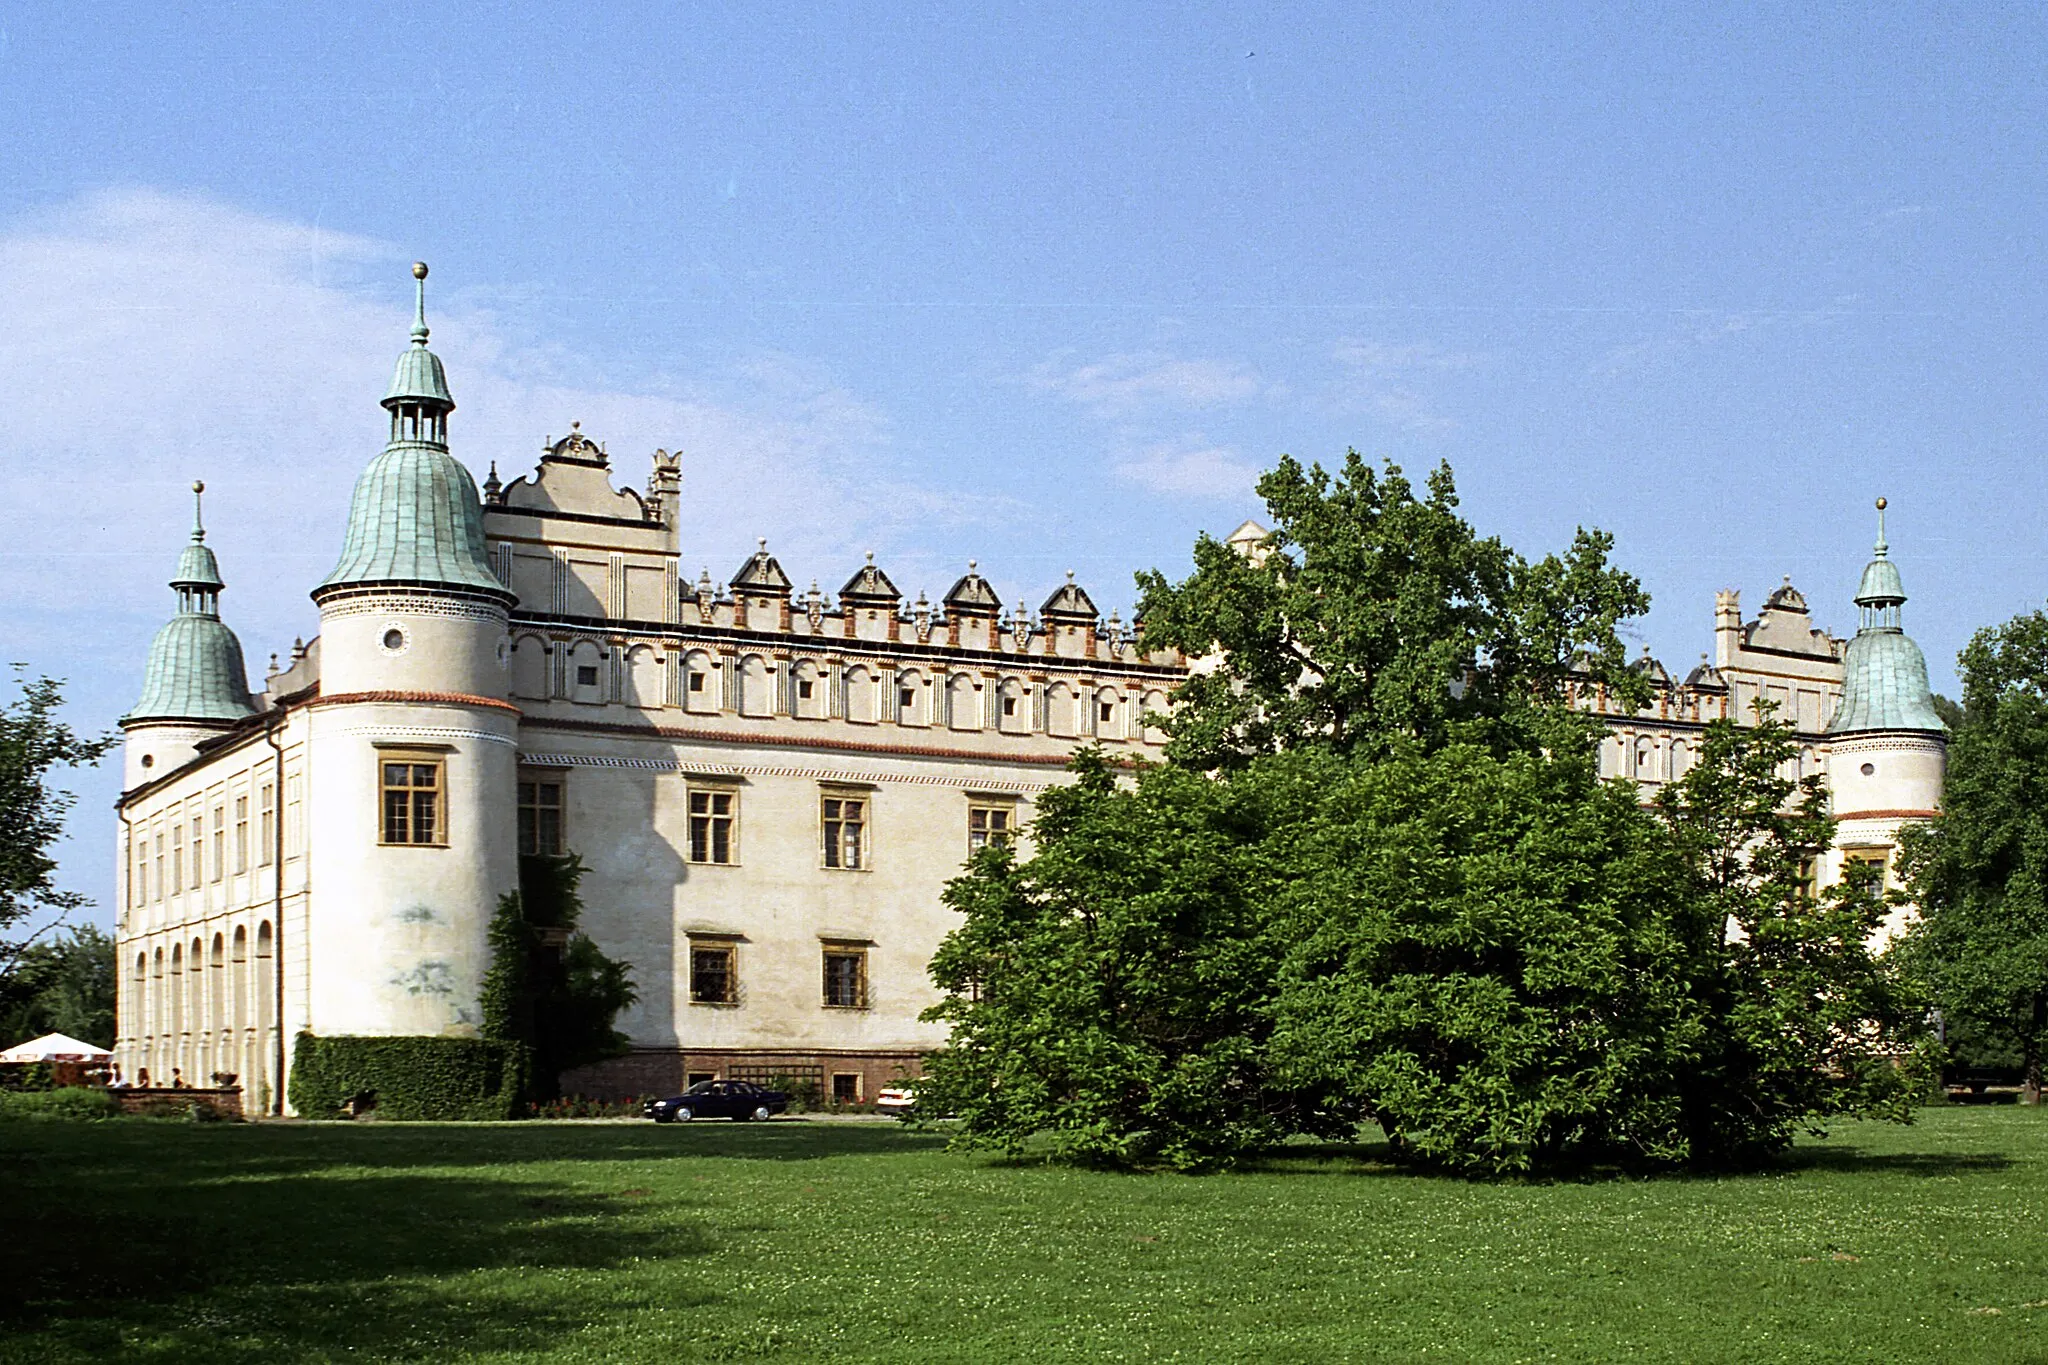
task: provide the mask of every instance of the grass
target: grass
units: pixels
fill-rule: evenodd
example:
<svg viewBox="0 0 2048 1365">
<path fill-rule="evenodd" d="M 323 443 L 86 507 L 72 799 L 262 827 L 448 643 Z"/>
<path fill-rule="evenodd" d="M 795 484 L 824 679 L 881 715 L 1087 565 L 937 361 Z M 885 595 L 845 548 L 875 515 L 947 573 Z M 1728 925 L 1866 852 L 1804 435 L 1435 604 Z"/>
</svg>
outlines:
<svg viewBox="0 0 2048 1365">
<path fill-rule="evenodd" d="M 1360 1156 L 1297 1148 L 1257 1172 L 1207 1177 L 1109 1175 L 947 1154 L 938 1139 L 879 1124 L 192 1125 L 146 1122 L 0 1124 L 0 1361 L 439 1361 L 1584 1360 L 1701 1361 L 2048 1360 L 2048 1113 L 2011 1108 L 1929 1110 L 1914 1128 L 1851 1124 L 1770 1174 L 1737 1178 L 1487 1185 L 1402 1175 Z"/>
</svg>

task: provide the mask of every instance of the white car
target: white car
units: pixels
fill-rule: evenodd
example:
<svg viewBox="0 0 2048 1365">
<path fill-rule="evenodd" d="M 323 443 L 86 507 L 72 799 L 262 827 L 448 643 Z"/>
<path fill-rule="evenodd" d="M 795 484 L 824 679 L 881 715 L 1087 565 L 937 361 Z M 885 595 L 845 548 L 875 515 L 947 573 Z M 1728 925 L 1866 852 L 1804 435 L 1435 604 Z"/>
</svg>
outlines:
<svg viewBox="0 0 2048 1365">
<path fill-rule="evenodd" d="M 883 1113 L 904 1114 L 912 1111 L 916 1103 L 916 1081 L 908 1081 L 884 1087 L 877 1092 L 874 1104 L 875 1108 Z"/>
</svg>

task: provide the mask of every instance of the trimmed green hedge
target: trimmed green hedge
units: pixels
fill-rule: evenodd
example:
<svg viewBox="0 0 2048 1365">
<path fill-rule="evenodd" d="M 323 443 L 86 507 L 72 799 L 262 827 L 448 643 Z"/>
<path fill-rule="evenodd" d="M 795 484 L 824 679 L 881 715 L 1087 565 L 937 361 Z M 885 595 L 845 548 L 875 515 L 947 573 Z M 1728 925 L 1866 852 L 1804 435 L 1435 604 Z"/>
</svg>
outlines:
<svg viewBox="0 0 2048 1365">
<path fill-rule="evenodd" d="M 423 1036 L 374 1037 L 352 1036 L 322 1037 L 303 1032 L 297 1038 L 288 1093 L 294 1108 L 305 1118 L 325 1118 L 341 1113 L 356 1096 L 373 1095 L 379 1117 L 406 1120 L 501 1120 L 516 1117 L 525 1071 L 524 1051 L 515 1045 L 484 1039 Z"/>
</svg>

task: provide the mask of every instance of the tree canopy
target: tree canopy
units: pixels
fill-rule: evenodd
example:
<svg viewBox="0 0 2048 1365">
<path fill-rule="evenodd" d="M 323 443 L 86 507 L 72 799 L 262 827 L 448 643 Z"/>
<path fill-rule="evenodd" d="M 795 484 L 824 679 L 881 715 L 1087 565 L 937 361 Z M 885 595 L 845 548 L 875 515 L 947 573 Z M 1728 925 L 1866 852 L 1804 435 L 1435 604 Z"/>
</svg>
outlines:
<svg viewBox="0 0 2048 1365">
<path fill-rule="evenodd" d="M 1257 485 L 1274 524 L 1264 543 L 1248 555 L 1205 535 L 1196 542 L 1194 574 L 1176 585 L 1156 570 L 1138 575 L 1144 642 L 1211 662 L 1180 687 L 1168 728 L 1170 761 L 1201 770 L 1239 766 L 1253 757 L 1310 744 L 1339 754 L 1380 752 L 1399 739 L 1434 748 L 1461 738 L 1501 750 L 1533 747 L 1551 737 L 1536 721 L 1556 718 L 1565 683 L 1575 675 L 1641 698 L 1645 683 L 1627 667 L 1618 625 L 1647 611 L 1649 599 L 1637 579 L 1610 566 L 1611 536 L 1581 528 L 1568 552 L 1530 562 L 1494 537 L 1482 537 L 1459 515 L 1454 479 L 1447 465 L 1433 470 L 1420 494 L 1397 465 L 1375 470 L 1353 450 L 1336 476 L 1286 457 Z"/>
</svg>

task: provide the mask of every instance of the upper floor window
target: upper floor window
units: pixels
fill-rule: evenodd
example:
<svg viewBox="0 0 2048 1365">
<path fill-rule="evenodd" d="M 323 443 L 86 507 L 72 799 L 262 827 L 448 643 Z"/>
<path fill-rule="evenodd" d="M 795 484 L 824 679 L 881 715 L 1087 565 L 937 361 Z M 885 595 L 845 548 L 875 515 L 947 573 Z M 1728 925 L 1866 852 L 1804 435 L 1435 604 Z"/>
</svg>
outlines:
<svg viewBox="0 0 2048 1365">
<path fill-rule="evenodd" d="M 729 789 L 713 787 L 692 787 L 688 793 L 689 858 L 691 862 L 703 864 L 730 864 L 737 861 L 738 792 Z"/>
<path fill-rule="evenodd" d="M 737 949 L 735 943 L 720 941 L 707 941 L 693 938 L 690 943 L 690 998 L 693 1003 L 716 1004 L 734 1004 L 738 1002 L 737 981 Z"/>
<path fill-rule="evenodd" d="M 867 1007 L 867 952 L 865 946 L 832 944 L 823 949 L 823 1004 L 828 1008 L 858 1009 Z"/>
<path fill-rule="evenodd" d="M 1015 817 L 1014 806 L 1002 803 L 976 802 L 970 804 L 968 812 L 968 850 L 970 855 L 991 843 L 1008 844 L 1012 836 Z"/>
<path fill-rule="evenodd" d="M 211 851 L 212 880 L 221 881 L 226 869 L 226 811 L 224 806 L 215 806 L 211 813 L 212 846 Z"/>
<path fill-rule="evenodd" d="M 827 794 L 822 800 L 823 856 L 826 868 L 857 870 L 867 865 L 867 844 L 866 798 Z"/>
<path fill-rule="evenodd" d="M 265 783 L 260 787 L 259 798 L 258 859 L 259 865 L 267 866 L 272 863 L 276 831 L 276 793 L 274 783 Z"/>
<path fill-rule="evenodd" d="M 387 753 L 380 755 L 382 814 L 381 843 L 388 845 L 437 845 L 445 843 L 442 791 L 445 771 L 443 762 L 436 756 L 398 756 Z"/>
<path fill-rule="evenodd" d="M 519 781 L 517 809 L 519 850 L 522 856 L 560 856 L 563 852 L 564 786 L 559 778 L 537 778 Z"/>
<path fill-rule="evenodd" d="M 246 794 L 235 798 L 235 822 L 234 826 L 235 870 L 237 874 L 247 873 L 249 865 L 249 800 Z"/>
</svg>

